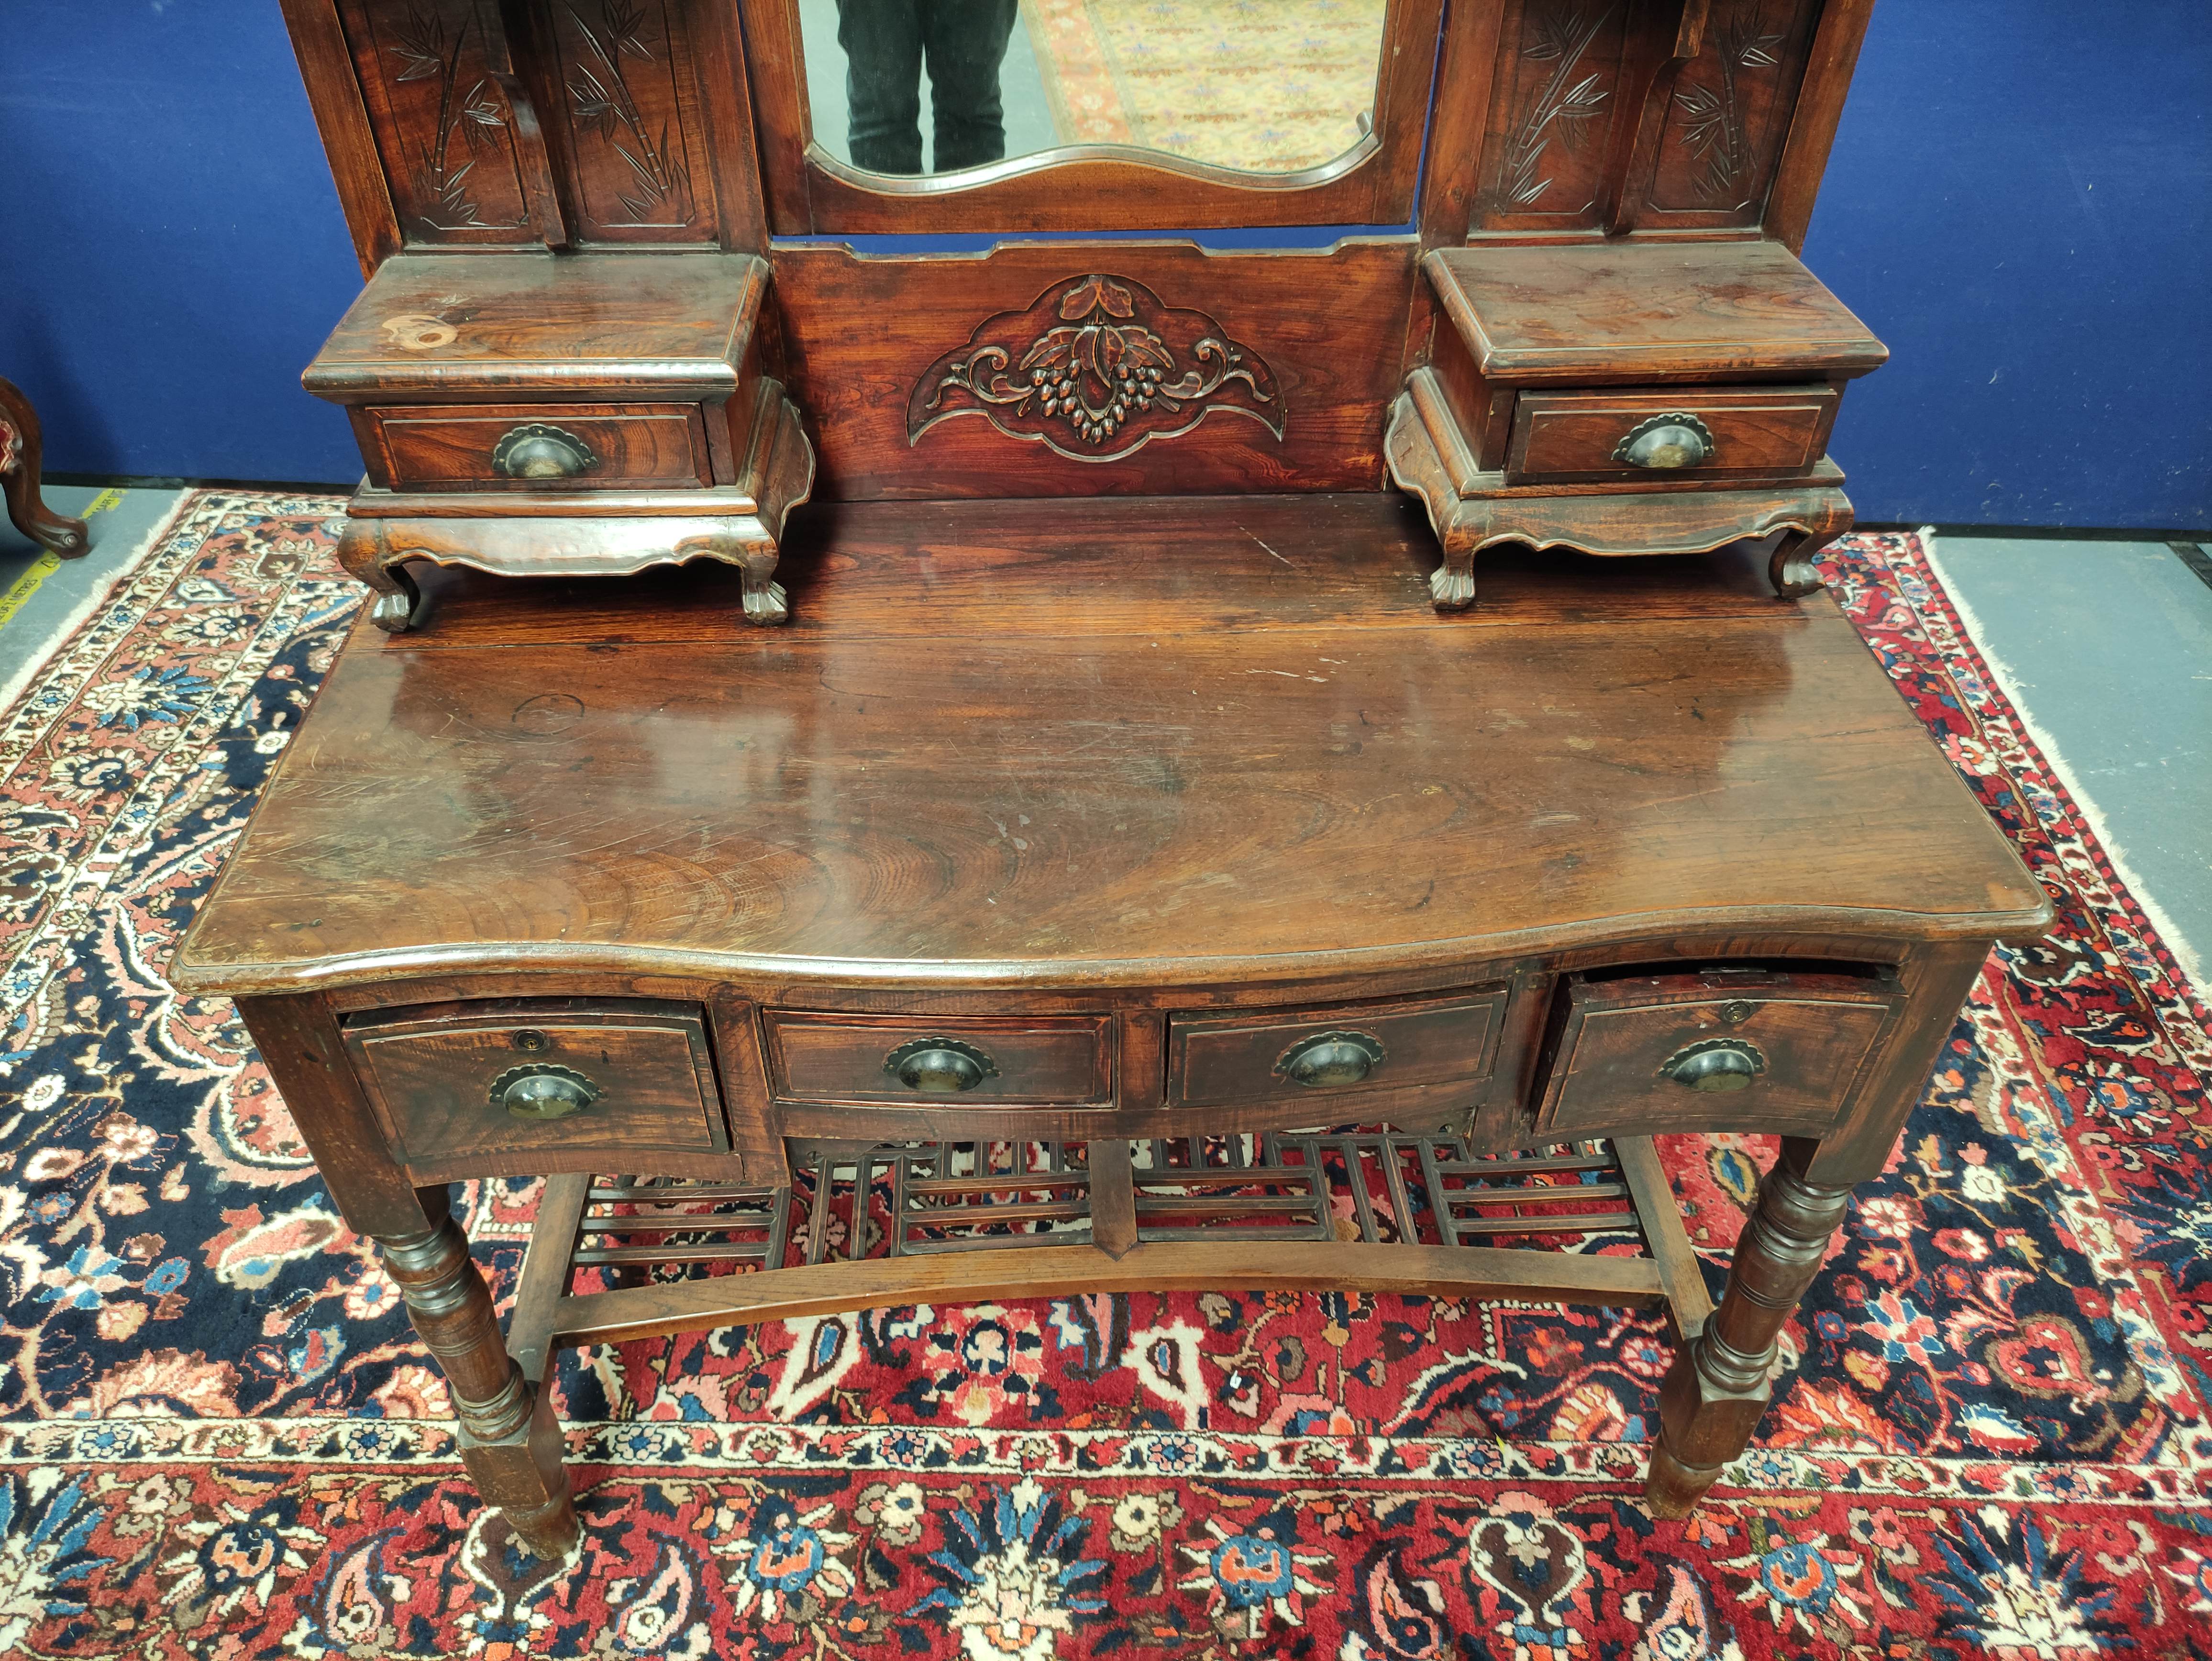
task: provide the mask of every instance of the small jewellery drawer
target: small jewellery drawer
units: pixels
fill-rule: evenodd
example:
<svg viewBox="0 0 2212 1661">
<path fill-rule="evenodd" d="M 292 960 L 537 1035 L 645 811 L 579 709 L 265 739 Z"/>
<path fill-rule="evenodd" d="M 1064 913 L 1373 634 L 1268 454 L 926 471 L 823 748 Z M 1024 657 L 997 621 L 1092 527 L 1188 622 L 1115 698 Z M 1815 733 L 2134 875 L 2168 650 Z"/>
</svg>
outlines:
<svg viewBox="0 0 2212 1661">
<path fill-rule="evenodd" d="M 1235 1016 L 1173 1015 L 1170 1020 L 1166 1101 L 1169 1105 L 1202 1106 L 1283 1098 L 1471 1083 L 1488 1076 L 1508 992 L 1499 987 L 1382 1003 L 1259 1012 Z"/>
<path fill-rule="evenodd" d="M 1649 390 L 1522 392 L 1516 400 L 1505 471 L 1508 484 L 1686 478 L 1729 482 L 1799 476 L 1808 472 L 1824 453 L 1840 397 L 1835 386 L 1814 385 L 1778 388 L 1723 389 L 1695 386 Z"/>
<path fill-rule="evenodd" d="M 1109 1016 L 916 1018 L 769 1011 L 763 1015 L 774 1092 L 779 1098 L 806 1102 L 958 1103 L 963 1105 L 1105 1104 L 1112 1095 Z"/>
<path fill-rule="evenodd" d="M 1573 1138 L 1632 1129 L 1644 1133 L 1723 1124 L 1744 1129 L 1813 1133 L 1826 1131 L 1852 1098 L 1863 1068 L 1903 998 L 1893 981 L 1851 976 L 1722 971 L 1610 979 L 1570 978 L 1555 1013 L 1538 1086 L 1537 1130 Z"/>
<path fill-rule="evenodd" d="M 647 1001 L 538 1000 L 425 1006 L 353 1016 L 345 1023 L 344 1043 L 400 1159 L 418 1165 L 487 1154 L 603 1150 L 612 1153 L 721 1151 L 727 1144 L 709 1042 L 701 1011 L 695 1006 Z"/>
<path fill-rule="evenodd" d="M 394 490 L 704 488 L 714 483 L 702 411 L 696 404 L 625 405 L 402 405 L 368 407 L 356 412 L 358 432 L 374 482 Z"/>
</svg>

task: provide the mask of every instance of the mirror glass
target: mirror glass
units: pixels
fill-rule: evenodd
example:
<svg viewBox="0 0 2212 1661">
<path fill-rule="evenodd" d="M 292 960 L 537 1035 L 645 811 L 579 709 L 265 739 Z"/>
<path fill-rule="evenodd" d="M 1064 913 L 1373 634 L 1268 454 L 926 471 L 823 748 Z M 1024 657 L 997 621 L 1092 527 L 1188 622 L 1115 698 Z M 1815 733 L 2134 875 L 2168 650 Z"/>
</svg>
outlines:
<svg viewBox="0 0 2212 1661">
<path fill-rule="evenodd" d="M 862 170 L 890 175 L 951 172 L 1072 145 L 1125 144 L 1244 171 L 1279 174 L 1317 167 L 1347 151 L 1370 129 L 1387 0 L 798 0 L 813 141 L 839 160 Z"/>
</svg>

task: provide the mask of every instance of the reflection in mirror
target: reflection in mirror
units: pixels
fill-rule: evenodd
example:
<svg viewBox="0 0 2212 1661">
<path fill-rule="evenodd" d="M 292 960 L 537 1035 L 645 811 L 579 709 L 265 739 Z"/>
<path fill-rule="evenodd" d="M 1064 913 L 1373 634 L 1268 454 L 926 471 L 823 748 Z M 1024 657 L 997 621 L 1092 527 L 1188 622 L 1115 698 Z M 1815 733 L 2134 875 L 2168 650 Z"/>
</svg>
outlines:
<svg viewBox="0 0 2212 1661">
<path fill-rule="evenodd" d="M 1132 145 L 1234 169 L 1278 174 L 1316 167 L 1346 153 L 1370 129 L 1387 0 L 798 0 L 813 141 L 838 160 L 866 171 L 890 174 L 951 172 L 1071 145 Z"/>
</svg>

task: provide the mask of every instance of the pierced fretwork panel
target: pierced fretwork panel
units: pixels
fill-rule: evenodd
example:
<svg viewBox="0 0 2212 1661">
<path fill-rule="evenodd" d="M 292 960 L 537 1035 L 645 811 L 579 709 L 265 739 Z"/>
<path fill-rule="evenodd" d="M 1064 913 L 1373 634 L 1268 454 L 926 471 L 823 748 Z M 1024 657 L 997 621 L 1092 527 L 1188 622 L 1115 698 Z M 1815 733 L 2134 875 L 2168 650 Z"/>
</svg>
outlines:
<svg viewBox="0 0 2212 1661">
<path fill-rule="evenodd" d="M 1131 1143 L 1134 1215 L 1140 1242 L 1295 1240 L 1374 1244 L 1548 1246 L 1571 1251 L 1644 1250 L 1644 1237 L 1616 1158 L 1603 1141 L 1585 1141 L 1524 1154 L 1473 1157 L 1457 1138 L 1368 1129 L 1184 1138 Z M 661 1278 L 931 1255 L 1089 1244 L 1091 1235 L 1090 1147 L 1085 1143 L 969 1142 L 806 1145 L 788 1190 L 677 1180 L 611 1179 L 592 1184 L 573 1261 L 578 1270 L 656 1270 Z"/>
</svg>

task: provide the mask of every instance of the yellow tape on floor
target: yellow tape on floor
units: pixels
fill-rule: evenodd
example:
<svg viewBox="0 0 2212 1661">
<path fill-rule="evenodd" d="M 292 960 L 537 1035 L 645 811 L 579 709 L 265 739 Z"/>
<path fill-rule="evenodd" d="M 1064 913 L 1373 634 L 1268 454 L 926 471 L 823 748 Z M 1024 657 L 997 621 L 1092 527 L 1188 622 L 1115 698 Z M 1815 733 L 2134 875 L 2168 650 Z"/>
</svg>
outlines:
<svg viewBox="0 0 2212 1661">
<path fill-rule="evenodd" d="M 42 553 L 0 597 L 0 627 L 3 627 L 33 597 L 48 576 L 61 567 L 62 560 L 49 550 Z M 125 491 L 112 487 L 101 490 L 84 509 L 80 516 L 88 519 L 95 514 L 112 509 L 125 501 Z"/>
</svg>

